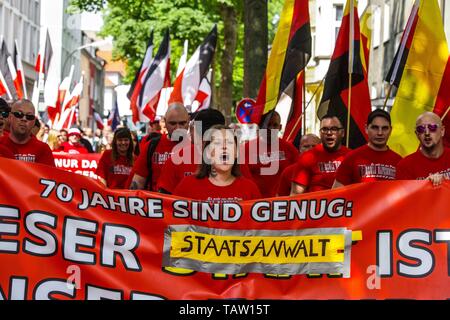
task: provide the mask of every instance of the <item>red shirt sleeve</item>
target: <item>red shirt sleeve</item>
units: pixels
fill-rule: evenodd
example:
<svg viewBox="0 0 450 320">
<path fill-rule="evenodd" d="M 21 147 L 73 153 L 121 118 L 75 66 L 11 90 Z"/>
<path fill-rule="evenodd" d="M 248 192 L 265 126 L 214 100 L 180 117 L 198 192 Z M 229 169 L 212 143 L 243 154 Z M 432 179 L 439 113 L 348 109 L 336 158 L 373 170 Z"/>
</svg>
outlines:
<svg viewBox="0 0 450 320">
<path fill-rule="evenodd" d="M 147 177 L 149 173 L 147 163 L 147 158 L 149 143 L 146 143 L 140 153 L 133 167 L 133 170 L 134 174 L 137 174 L 142 177 Z"/>
<path fill-rule="evenodd" d="M 97 175 L 106 180 L 107 180 L 107 169 L 109 166 L 108 161 L 109 163 L 108 158 L 110 158 L 111 154 L 108 150 L 105 150 L 102 155 L 98 163 L 96 174 Z"/>
<path fill-rule="evenodd" d="M 309 169 L 304 163 L 304 157 L 301 157 L 298 162 L 295 169 L 294 168 L 294 173 L 292 179 L 292 181 L 296 183 L 305 187 L 309 186 L 311 178 L 311 173 Z"/>
<path fill-rule="evenodd" d="M 408 160 L 404 159 L 397 164 L 396 171 L 396 179 L 399 180 L 413 180 L 416 178 L 414 177 L 413 177 L 409 169 L 410 167 L 408 163 Z"/>
<path fill-rule="evenodd" d="M 42 151 L 40 155 L 39 163 L 41 163 L 50 166 L 55 167 L 55 163 L 54 159 L 53 154 L 50 148 L 47 144 L 43 143 L 42 144 Z"/>
<path fill-rule="evenodd" d="M 344 185 L 348 185 L 352 183 L 353 179 L 352 178 L 353 173 L 352 171 L 353 165 L 352 160 L 353 158 L 347 156 L 341 163 L 338 168 L 336 172 L 336 177 L 335 179 L 340 183 Z"/>
</svg>

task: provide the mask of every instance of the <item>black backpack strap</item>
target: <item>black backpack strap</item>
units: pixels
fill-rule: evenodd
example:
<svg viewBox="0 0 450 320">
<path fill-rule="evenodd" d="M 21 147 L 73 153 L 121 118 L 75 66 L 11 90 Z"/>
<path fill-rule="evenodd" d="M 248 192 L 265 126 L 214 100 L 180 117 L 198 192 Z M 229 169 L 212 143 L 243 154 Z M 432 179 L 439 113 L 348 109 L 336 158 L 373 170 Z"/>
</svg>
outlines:
<svg viewBox="0 0 450 320">
<path fill-rule="evenodd" d="M 148 173 L 145 184 L 145 189 L 147 190 L 151 190 L 152 184 L 152 158 L 158 144 L 161 138 L 161 134 L 157 134 L 153 135 L 150 135 L 147 139 L 148 142 L 149 140 L 149 144 L 147 152 L 147 163 Z"/>
</svg>

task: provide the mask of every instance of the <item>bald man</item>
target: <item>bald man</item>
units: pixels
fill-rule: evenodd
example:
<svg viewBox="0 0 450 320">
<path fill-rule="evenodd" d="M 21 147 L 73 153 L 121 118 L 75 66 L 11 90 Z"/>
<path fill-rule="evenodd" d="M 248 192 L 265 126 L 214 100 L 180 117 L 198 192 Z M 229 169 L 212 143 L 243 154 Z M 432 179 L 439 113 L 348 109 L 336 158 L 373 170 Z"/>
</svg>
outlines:
<svg viewBox="0 0 450 320">
<path fill-rule="evenodd" d="M 419 150 L 400 161 L 397 166 L 397 178 L 401 180 L 430 180 L 435 186 L 441 184 L 444 179 L 450 179 L 450 149 L 444 147 L 443 140 L 445 133 L 445 129 L 439 116 L 432 112 L 423 112 L 417 119 L 415 133 L 420 143 Z"/>
<path fill-rule="evenodd" d="M 183 104 L 178 103 L 174 103 L 169 106 L 165 115 L 166 125 L 168 133 L 167 135 L 161 135 L 157 134 L 151 137 L 148 143 L 145 144 L 132 170 L 132 180 L 130 184 L 130 189 L 146 189 L 152 191 L 157 191 L 157 182 L 163 166 L 171 155 L 173 147 L 179 142 L 177 129 L 182 129 L 187 131 L 189 124 L 189 116 L 187 111 Z"/>
<path fill-rule="evenodd" d="M 52 151 L 48 145 L 38 140 L 31 132 L 35 124 L 36 117 L 33 103 L 29 100 L 23 99 L 14 102 L 11 107 L 11 111 L 9 114 L 10 130 L 10 134 L 1 138 L 0 139 L 0 144 L 10 150 L 16 160 L 39 163 L 51 166 L 55 166 Z"/>
</svg>

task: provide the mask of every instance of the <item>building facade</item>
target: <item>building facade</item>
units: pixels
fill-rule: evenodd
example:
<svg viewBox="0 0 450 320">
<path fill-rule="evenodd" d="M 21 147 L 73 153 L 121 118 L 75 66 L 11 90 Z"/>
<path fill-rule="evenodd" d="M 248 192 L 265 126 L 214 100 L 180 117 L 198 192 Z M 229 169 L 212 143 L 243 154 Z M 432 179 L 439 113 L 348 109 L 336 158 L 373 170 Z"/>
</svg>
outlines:
<svg viewBox="0 0 450 320">
<path fill-rule="evenodd" d="M 13 53 L 15 40 L 17 40 L 18 45 L 21 56 L 24 69 L 27 93 L 27 97 L 31 98 L 34 82 L 36 75 L 34 69 L 39 48 L 40 26 L 41 16 L 40 18 L 41 0 L 0 0 L 0 33 L 3 37 L 7 46 L 9 53 Z"/>
</svg>

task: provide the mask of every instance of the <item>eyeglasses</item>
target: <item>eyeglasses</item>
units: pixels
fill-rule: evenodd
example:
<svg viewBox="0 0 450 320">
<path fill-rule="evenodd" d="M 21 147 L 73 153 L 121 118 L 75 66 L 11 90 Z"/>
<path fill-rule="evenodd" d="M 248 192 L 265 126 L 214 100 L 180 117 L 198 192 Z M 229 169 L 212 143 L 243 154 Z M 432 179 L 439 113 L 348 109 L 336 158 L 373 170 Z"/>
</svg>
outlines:
<svg viewBox="0 0 450 320">
<path fill-rule="evenodd" d="M 1 111 L 0 114 L 3 118 L 5 118 L 9 116 L 9 111 Z"/>
<path fill-rule="evenodd" d="M 36 116 L 32 114 L 24 114 L 23 112 L 17 111 L 19 112 L 12 112 L 12 113 L 16 118 L 21 119 L 25 117 L 27 121 L 32 121 L 36 119 Z"/>
<path fill-rule="evenodd" d="M 335 133 L 336 133 L 340 130 L 345 129 L 341 127 L 322 127 L 321 129 L 320 127 L 320 132 L 324 134 L 328 132 Z"/>
<path fill-rule="evenodd" d="M 177 124 L 181 126 L 184 126 L 189 122 L 185 121 L 177 121 L 179 122 L 173 121 L 169 121 L 171 122 L 166 122 L 170 125 L 173 126 L 177 125 Z"/>
<path fill-rule="evenodd" d="M 427 127 L 430 133 L 431 132 L 436 132 L 439 127 L 439 125 L 437 124 L 427 124 L 425 125 L 420 125 L 416 126 L 416 132 L 420 134 L 426 133 L 425 132 Z"/>
</svg>

